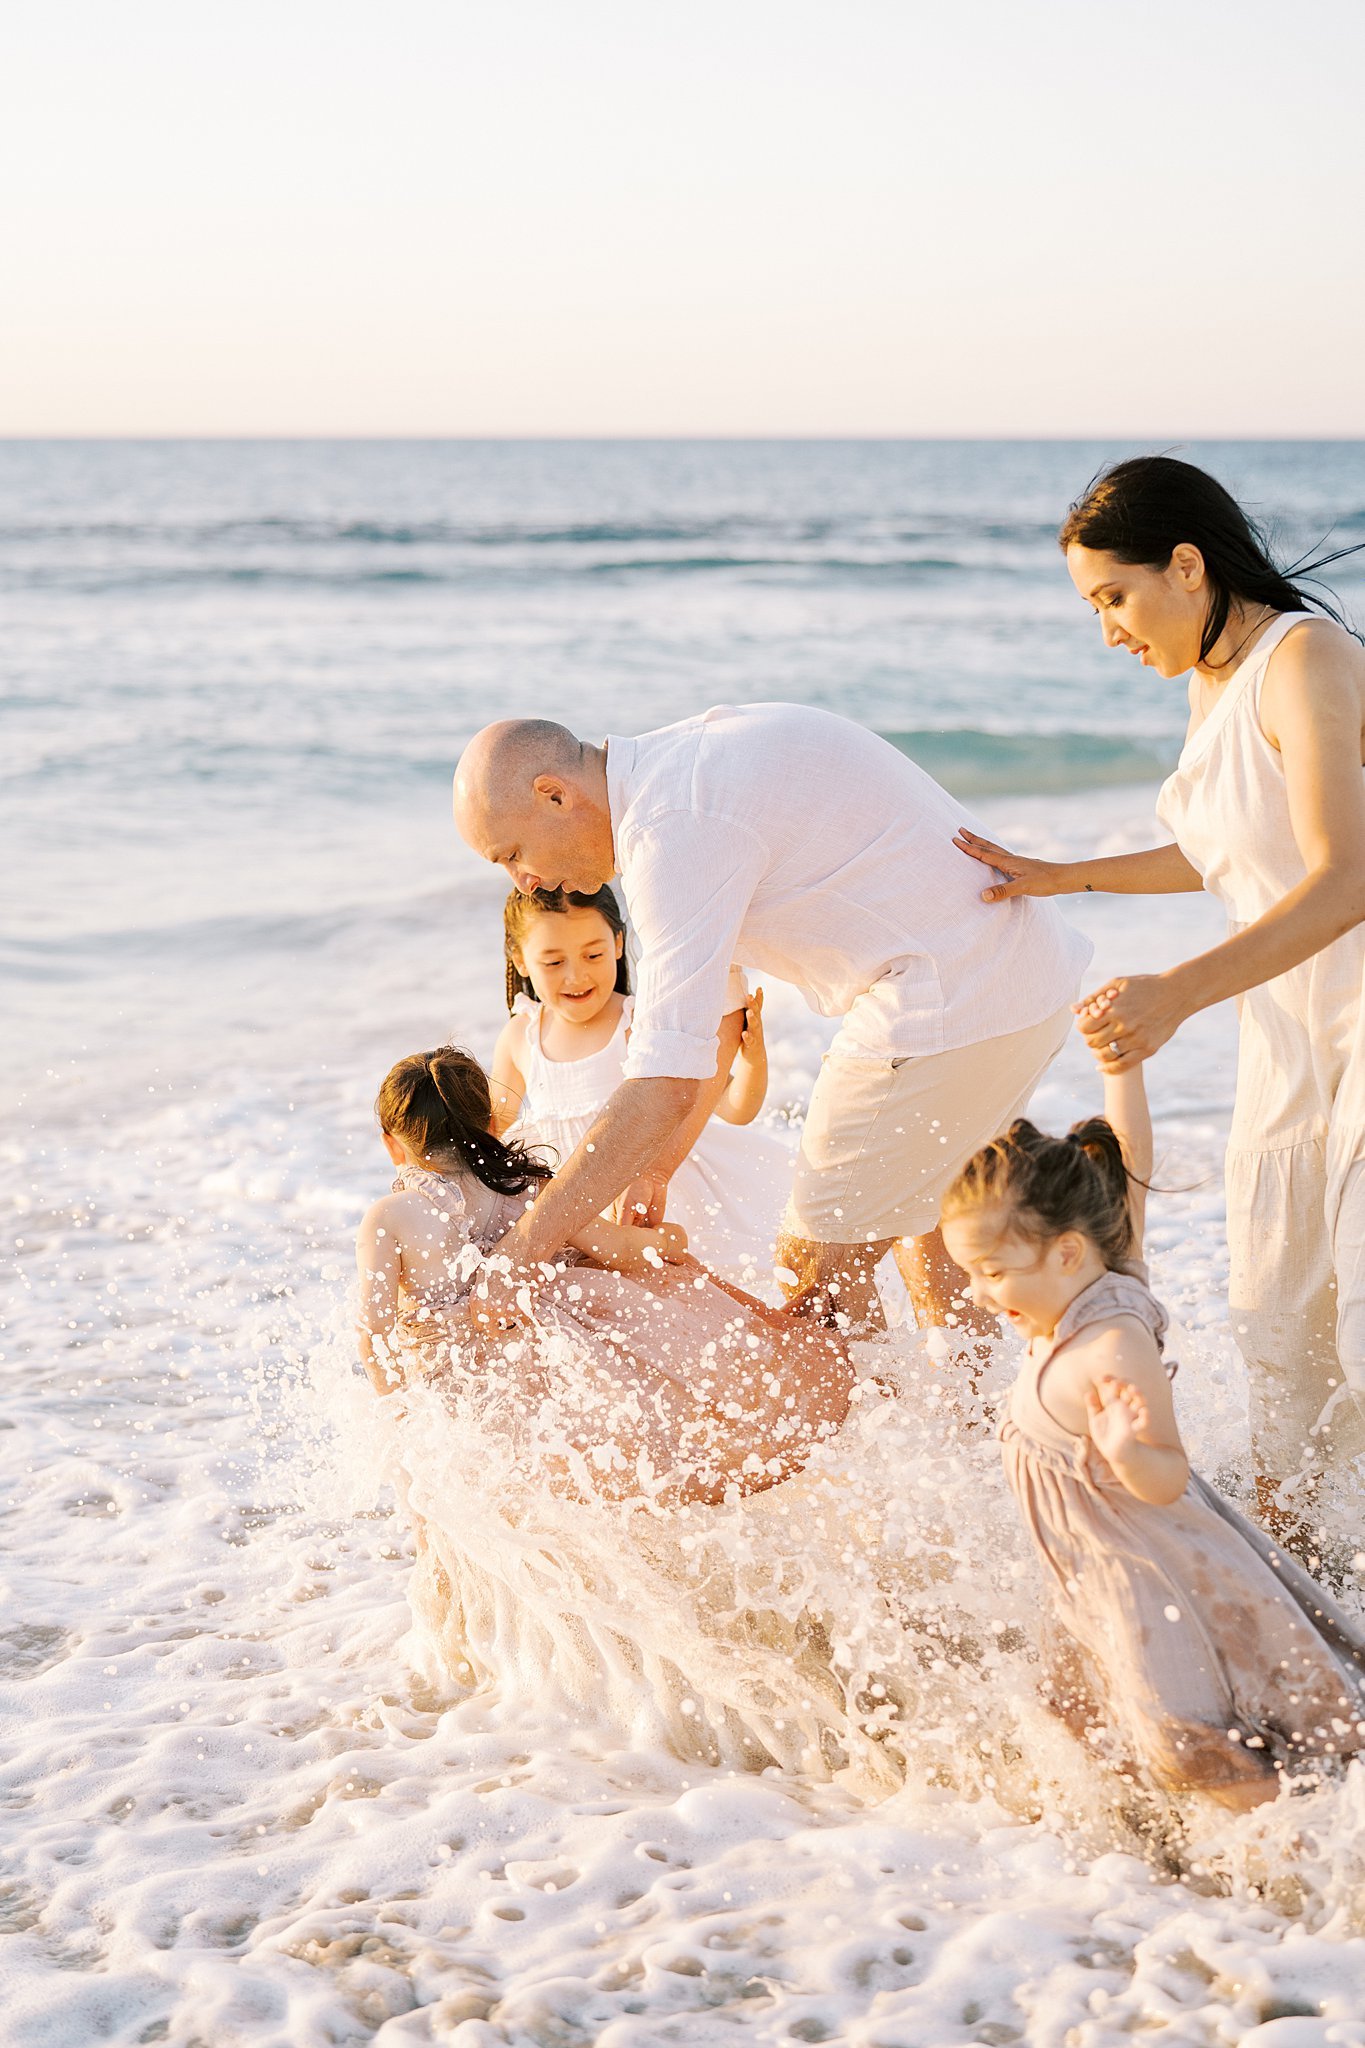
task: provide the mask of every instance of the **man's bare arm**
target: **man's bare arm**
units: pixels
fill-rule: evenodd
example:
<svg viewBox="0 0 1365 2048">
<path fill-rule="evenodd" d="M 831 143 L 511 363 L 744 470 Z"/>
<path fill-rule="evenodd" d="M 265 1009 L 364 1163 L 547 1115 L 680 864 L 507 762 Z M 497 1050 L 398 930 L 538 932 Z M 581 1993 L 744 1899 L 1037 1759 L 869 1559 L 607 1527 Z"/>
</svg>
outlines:
<svg viewBox="0 0 1365 2048">
<path fill-rule="evenodd" d="M 718 1034 L 718 1053 L 715 1073 L 709 1080 L 696 1083 L 697 1094 L 693 1105 L 650 1163 L 651 1172 L 665 1179 L 669 1178 L 691 1151 L 727 1087 L 743 1029 L 744 1012 L 738 1009 L 722 1018 Z"/>
<path fill-rule="evenodd" d="M 703 1084 L 699 1080 L 666 1077 L 627 1079 L 616 1089 L 584 1140 L 499 1247 L 518 1259 L 549 1260 L 592 1218 L 600 1214 L 632 1179 L 650 1166 L 694 1106 Z"/>
</svg>

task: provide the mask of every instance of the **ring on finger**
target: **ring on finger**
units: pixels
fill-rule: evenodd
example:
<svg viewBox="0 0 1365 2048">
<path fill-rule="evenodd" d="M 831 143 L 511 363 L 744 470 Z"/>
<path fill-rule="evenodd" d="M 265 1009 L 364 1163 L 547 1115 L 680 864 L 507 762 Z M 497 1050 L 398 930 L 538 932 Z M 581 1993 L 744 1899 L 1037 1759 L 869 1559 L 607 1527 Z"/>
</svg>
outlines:
<svg viewBox="0 0 1365 2048">
<path fill-rule="evenodd" d="M 1121 1056 L 1121 1047 L 1118 1039 L 1111 1039 L 1108 1043 L 1108 1050 L 1111 1056 L 1117 1057 Z"/>
</svg>

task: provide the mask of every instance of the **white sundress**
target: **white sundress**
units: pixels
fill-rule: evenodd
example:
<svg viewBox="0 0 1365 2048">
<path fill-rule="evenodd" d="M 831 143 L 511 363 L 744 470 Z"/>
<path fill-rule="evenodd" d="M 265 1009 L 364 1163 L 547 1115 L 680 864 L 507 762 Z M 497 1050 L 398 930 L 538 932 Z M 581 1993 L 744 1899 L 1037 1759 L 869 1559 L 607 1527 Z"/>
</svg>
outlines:
<svg viewBox="0 0 1365 2048">
<path fill-rule="evenodd" d="M 687 1230 L 690 1251 L 707 1266 L 742 1287 L 770 1285 L 776 1239 L 791 1181 L 795 1147 L 768 1125 L 732 1126 L 713 1116 L 670 1181 L 666 1217 Z M 515 1007 L 527 1017 L 524 1075 L 526 1090 L 519 1119 L 507 1136 L 544 1147 L 553 1164 L 560 1165 L 574 1152 L 622 1080 L 632 1002 L 628 996 L 615 1034 L 602 1050 L 578 1061 L 549 1061 L 542 1048 L 543 1006 L 523 995 Z"/>
<path fill-rule="evenodd" d="M 1231 1321 L 1249 1372 L 1254 1445 L 1260 1470 L 1282 1479 L 1365 1451 L 1365 926 L 1358 926 L 1308 960 L 1239 997 L 1239 1046 L 1236 1094 L 1226 1165 Z M 1158 798 L 1158 816 L 1226 909 L 1232 934 L 1253 923 L 1305 879 L 1305 865 L 1293 833 L 1282 757 L 1260 726 L 1261 691 L 1272 654 L 1307 614 L 1289 613 L 1276 618 L 1228 682 L 1210 713 L 1189 740 Z"/>
</svg>

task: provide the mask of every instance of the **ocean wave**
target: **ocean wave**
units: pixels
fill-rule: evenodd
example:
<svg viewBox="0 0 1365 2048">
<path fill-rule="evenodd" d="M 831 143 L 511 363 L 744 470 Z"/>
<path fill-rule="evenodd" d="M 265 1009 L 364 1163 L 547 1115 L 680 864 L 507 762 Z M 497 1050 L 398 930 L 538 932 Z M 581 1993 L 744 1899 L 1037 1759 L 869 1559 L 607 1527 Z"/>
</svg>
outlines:
<svg viewBox="0 0 1365 2048">
<path fill-rule="evenodd" d="M 961 729 L 888 732 L 882 735 L 960 799 L 1001 794 L 1055 794 L 1162 779 L 1170 771 L 1179 752 L 1179 742 L 1155 736 L 1125 739 L 1089 732 L 1013 733 Z"/>
<path fill-rule="evenodd" d="M 414 586 L 464 587 L 555 586 L 586 579 L 596 583 L 639 579 L 738 576 L 754 582 L 802 580 L 807 586 L 928 582 L 980 575 L 1033 581 L 1036 567 L 1029 563 L 935 555 L 842 556 L 712 552 L 670 555 L 655 552 L 645 555 L 553 560 L 522 553 L 504 558 L 470 555 L 441 561 L 384 563 L 363 559 L 332 564 L 301 561 L 141 561 L 82 563 L 69 559 L 40 561 L 27 566 L 0 561 L 0 588 L 13 592 L 49 592 L 75 596 L 163 590 L 173 595 L 217 589 L 268 589 L 318 591 Z"/>
</svg>

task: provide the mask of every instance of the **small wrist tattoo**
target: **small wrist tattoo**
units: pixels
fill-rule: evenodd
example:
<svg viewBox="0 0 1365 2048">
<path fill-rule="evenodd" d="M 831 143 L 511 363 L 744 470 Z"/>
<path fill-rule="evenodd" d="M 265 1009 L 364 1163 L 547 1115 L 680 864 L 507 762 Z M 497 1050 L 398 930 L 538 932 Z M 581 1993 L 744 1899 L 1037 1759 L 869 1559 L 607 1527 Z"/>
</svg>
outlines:
<svg viewBox="0 0 1365 2048">
<path fill-rule="evenodd" d="M 1085 892 L 1089 893 L 1093 893 L 1093 885 L 1087 882 L 1084 886 Z"/>
</svg>

